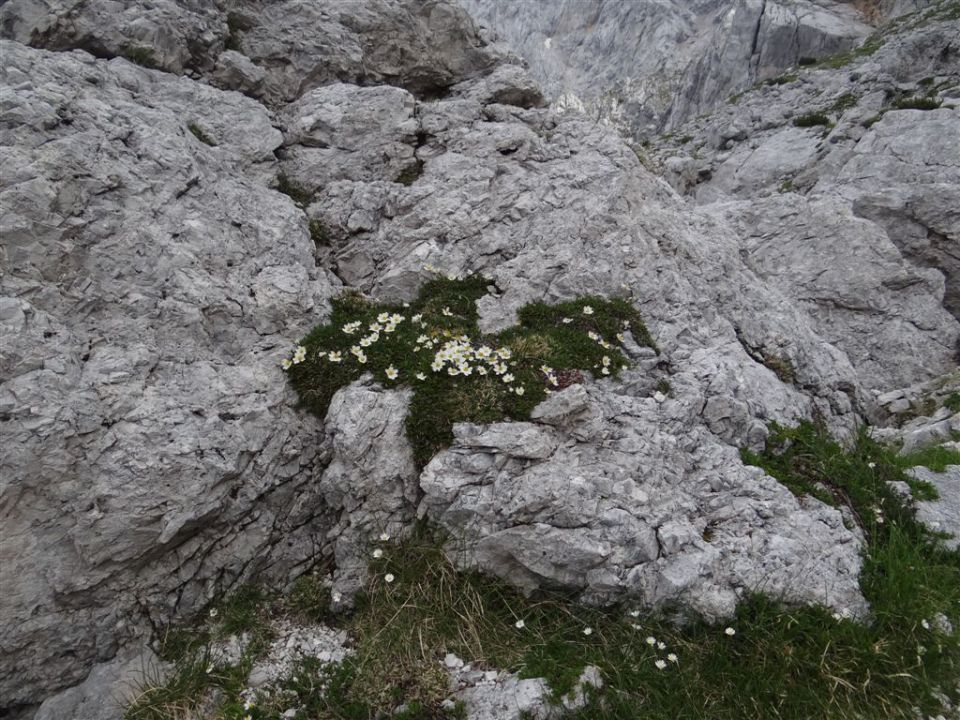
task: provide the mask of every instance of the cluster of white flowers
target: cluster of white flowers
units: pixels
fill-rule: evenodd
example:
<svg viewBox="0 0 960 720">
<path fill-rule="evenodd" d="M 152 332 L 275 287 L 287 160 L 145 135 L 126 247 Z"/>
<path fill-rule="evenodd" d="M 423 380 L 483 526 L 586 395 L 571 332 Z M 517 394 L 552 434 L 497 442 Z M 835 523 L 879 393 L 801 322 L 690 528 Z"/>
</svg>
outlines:
<svg viewBox="0 0 960 720">
<path fill-rule="evenodd" d="M 513 357 L 508 347 L 493 349 L 485 345 L 474 346 L 466 336 L 462 335 L 445 342 L 435 354 L 430 368 L 437 373 L 445 371 L 449 376 L 470 376 L 475 373 L 482 375 L 492 374 L 499 377 L 508 385 L 515 381 L 514 375 L 510 373 L 507 361 Z M 422 347 L 434 347 L 439 341 L 421 335 L 417 343 L 423 342 Z M 511 388 L 513 392 L 519 391 L 523 395 L 523 387 Z"/>
<path fill-rule="evenodd" d="M 548 382 L 556 388 L 559 384 L 558 380 L 555 374 L 554 369 L 546 365 L 542 365 L 540 368 L 541 372 L 545 375 Z"/>
<path fill-rule="evenodd" d="M 675 653 L 671 652 L 666 654 L 665 659 L 661 658 L 656 658 L 653 663 L 657 669 L 662 670 L 668 666 L 668 663 L 678 664 L 679 658 Z M 657 640 L 654 636 L 648 636 L 644 639 L 647 645 L 660 651 L 666 650 L 667 646 L 665 642 Z M 633 625 L 634 629 L 639 629 L 639 626 Z"/>
<path fill-rule="evenodd" d="M 287 360 L 286 358 L 281 361 L 281 365 L 284 370 L 287 370 L 294 365 L 300 364 L 306 357 L 306 348 L 299 344 L 295 349 L 293 356 Z"/>
</svg>

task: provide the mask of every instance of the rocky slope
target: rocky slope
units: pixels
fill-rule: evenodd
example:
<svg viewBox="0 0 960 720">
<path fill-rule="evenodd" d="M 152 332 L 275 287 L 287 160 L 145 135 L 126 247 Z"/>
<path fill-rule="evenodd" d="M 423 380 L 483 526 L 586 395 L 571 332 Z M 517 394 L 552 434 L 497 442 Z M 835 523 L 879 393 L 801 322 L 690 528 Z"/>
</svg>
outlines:
<svg viewBox="0 0 960 720">
<path fill-rule="evenodd" d="M 0 9 L 5 40 L 2 74 L 2 293 L 3 557 L 3 698 L 7 713 L 22 713 L 156 627 L 195 614 L 218 594 L 250 578 L 283 585 L 309 568 L 336 559 L 338 585 L 348 594 L 364 571 L 359 550 L 375 529 L 400 534 L 415 515 L 425 516 L 469 541 L 464 561 L 525 587 L 564 587 L 598 603 L 631 596 L 655 603 L 678 599 L 714 617 L 730 613 L 741 594 L 759 587 L 790 600 L 864 611 L 857 583 L 860 541 L 837 511 L 813 499 L 799 500 L 770 477 L 741 463 L 736 448 L 762 444 L 768 423 L 820 416 L 842 435 L 864 416 L 880 417 L 872 392 L 923 383 L 955 367 L 960 324 L 943 306 L 943 276 L 909 261 L 879 223 L 856 216 L 840 195 L 814 201 L 792 195 L 743 207 L 693 208 L 645 166 L 614 131 L 576 113 L 556 114 L 514 56 L 480 35 L 463 11 L 445 2 L 398 1 L 245 3 L 238 9 L 184 1 L 130 4 L 11 0 Z M 418 475 L 401 430 L 407 396 L 368 381 L 340 391 L 324 424 L 297 411 L 278 364 L 305 330 L 326 318 L 329 299 L 348 285 L 385 299 L 410 299 L 426 276 L 423 265 L 490 275 L 492 292 L 479 305 L 482 328 L 503 329 L 524 303 L 593 294 L 629 297 L 645 317 L 661 353 L 633 347 L 633 365 L 619 381 L 591 382 L 558 394 L 523 425 L 459 426 L 455 443 Z M 937 114 L 950 130 L 957 111 Z M 913 145 L 906 164 L 924 162 Z"/>
<path fill-rule="evenodd" d="M 489 26 L 529 62 L 533 76 L 560 107 L 585 108 L 589 114 L 606 119 L 635 137 L 648 137 L 713 109 L 732 93 L 774 76 L 801 60 L 821 58 L 854 47 L 871 32 L 870 23 L 929 5 L 926 0 L 878 3 L 849 3 L 830 0 L 700 0 L 693 2 L 626 3 L 610 0 L 505 3 L 498 0 L 459 0 L 482 23 Z"/>
</svg>

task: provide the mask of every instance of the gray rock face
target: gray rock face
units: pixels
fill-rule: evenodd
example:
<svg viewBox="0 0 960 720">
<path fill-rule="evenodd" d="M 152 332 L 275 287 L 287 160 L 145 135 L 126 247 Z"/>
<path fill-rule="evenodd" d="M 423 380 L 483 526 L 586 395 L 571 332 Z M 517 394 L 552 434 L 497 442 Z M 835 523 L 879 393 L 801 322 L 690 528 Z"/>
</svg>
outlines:
<svg viewBox="0 0 960 720">
<path fill-rule="evenodd" d="M 529 423 L 496 424 L 486 427 L 457 425 L 455 444 L 429 464 L 420 480 L 424 498 L 419 511 L 460 534 L 456 554 L 528 591 L 543 588 L 579 589 L 586 601 L 605 602 L 630 596 L 655 605 L 676 600 L 713 618 L 731 615 L 741 592 L 759 589 L 792 602 L 816 602 L 861 612 L 865 607 L 858 589 L 859 545 L 836 511 L 811 500 L 800 501 L 756 468 L 743 468 L 732 448 L 721 449 L 702 425 L 697 406 L 683 401 L 629 397 L 603 385 L 588 392 L 593 418 L 572 420 L 567 431 Z M 570 388 L 547 402 L 555 403 L 565 394 L 585 395 L 583 388 Z"/>
<path fill-rule="evenodd" d="M 317 423 L 296 413 L 277 362 L 323 312 L 340 282 L 316 266 L 304 216 L 287 197 L 267 189 L 257 178 L 274 173 L 272 152 L 283 140 L 265 109 L 250 99 L 120 61 L 97 61 L 85 53 L 51 54 L 6 41 L 3 68 L 3 242 L 0 317 L 4 342 L 0 398 L 4 440 L 0 468 L 3 479 L 3 624 L 0 636 L 5 668 L 0 693 L 8 703 L 30 702 L 47 690 L 83 679 L 91 662 L 112 657 L 119 641 L 138 633 L 145 615 L 160 623 L 196 609 L 237 580 L 263 573 L 283 583 L 313 563 L 330 524 L 310 479 L 318 462 Z M 192 122 L 219 144 L 210 148 L 187 129 Z"/>
<path fill-rule="evenodd" d="M 606 118 L 631 134 L 645 136 L 661 127 L 673 127 L 716 106 L 732 93 L 773 76 L 803 58 L 819 58 L 853 47 L 872 30 L 852 4 L 807 0 L 708 0 L 650 3 L 607 0 L 508 3 L 497 0 L 459 0 L 480 22 L 492 28 L 526 59 L 536 80 L 542 85 L 551 99 L 563 106 L 587 107 L 589 114 Z"/>
<path fill-rule="evenodd" d="M 944 533 L 947 537 L 944 544 L 950 549 L 960 549 L 960 466 L 953 465 L 946 468 L 944 472 L 938 473 L 921 466 L 910 470 L 914 478 L 932 484 L 936 489 L 939 499 L 932 501 L 919 501 L 915 503 L 918 520 L 937 532 Z"/>
<path fill-rule="evenodd" d="M 872 393 L 926 382 L 943 371 L 960 326 L 938 307 L 944 290 L 935 274 L 918 269 L 868 221 L 845 209 L 900 206 L 951 241 L 949 154 L 917 161 L 917 148 L 875 124 L 877 171 L 896 178 L 897 196 L 885 205 L 858 179 L 854 154 L 834 156 L 810 175 L 809 187 L 829 176 L 838 190 L 812 205 L 835 240 L 854 230 L 854 242 L 817 242 L 815 257 L 792 269 L 809 238 L 799 230 L 768 239 L 776 213 L 807 213 L 798 199 L 764 201 L 756 232 L 745 224 L 749 207 L 715 187 L 725 206 L 693 208 L 644 167 L 612 130 L 580 114 L 551 112 L 531 78 L 448 4 L 373 0 L 354 3 L 248 2 L 224 10 L 182 3 L 125 4 L 11 0 L 1 8 L 4 34 L 67 49 L 89 35 L 115 56 L 129 37 L 157 42 L 163 73 L 79 52 L 49 53 L 7 40 L 2 71 L 2 236 L 0 398 L 4 595 L 0 692 L 8 706 L 23 708 L 80 679 L 153 623 L 189 616 L 236 582 L 259 577 L 279 587 L 330 555 L 339 561 L 337 581 L 348 592 L 362 576 L 367 541 L 382 530 L 398 536 L 418 511 L 470 541 L 468 561 L 526 588 L 562 586 L 600 603 L 628 595 L 653 604 L 678 598 L 714 617 L 730 613 L 741 592 L 760 588 L 788 599 L 864 610 L 857 586 L 860 540 L 829 507 L 795 498 L 771 479 L 741 463 L 735 448 L 762 444 L 768 424 L 818 415 L 841 435 L 876 408 Z M 427 262 L 451 272 L 487 272 L 493 292 L 477 304 L 484 330 L 507 327 L 523 304 L 593 294 L 630 298 L 648 322 L 661 353 L 627 342 L 631 365 L 620 380 L 588 383 L 550 398 L 527 424 L 457 427 L 457 440 L 417 478 L 402 431 L 408 396 L 361 382 L 339 393 L 324 424 L 297 411 L 277 362 L 307 329 L 323 320 L 342 282 L 386 299 L 410 299 L 423 281 Z M 757 130 L 740 115 L 715 133 L 706 173 Z M 852 295 L 839 278 L 818 271 L 864 261 L 872 265 Z M 271 188 L 280 172 L 309 192 L 307 214 Z M 926 29 L 916 57 L 938 68 L 935 29 Z M 942 186 L 928 208 L 908 186 Z M 306 215 L 324 226 L 326 246 L 314 247 Z M 948 133 L 954 114 L 923 114 Z M 273 104 L 213 88 L 208 82 L 239 89 Z"/>
<path fill-rule="evenodd" d="M 240 90 L 276 106 L 293 100 L 312 88 L 340 81 L 366 85 L 391 84 L 404 87 L 419 97 L 442 95 L 452 85 L 468 77 L 483 75 L 507 54 L 481 38 L 466 12 L 454 3 L 422 0 L 356 0 L 345 3 L 340 0 L 244 0 L 228 3 L 209 3 L 196 0 L 164 0 L 148 3 L 121 3 L 111 0 L 77 3 L 66 0 L 9 0 L 0 11 L 0 26 L 4 37 L 50 50 L 84 49 L 99 57 L 129 57 L 143 64 L 179 74 L 186 72 L 209 77 L 223 88 Z"/>
</svg>

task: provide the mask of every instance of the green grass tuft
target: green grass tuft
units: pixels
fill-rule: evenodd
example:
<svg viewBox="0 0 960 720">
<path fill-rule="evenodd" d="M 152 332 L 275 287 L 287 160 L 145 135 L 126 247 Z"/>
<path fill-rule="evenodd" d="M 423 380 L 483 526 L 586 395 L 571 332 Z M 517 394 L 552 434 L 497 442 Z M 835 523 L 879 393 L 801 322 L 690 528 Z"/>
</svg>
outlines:
<svg viewBox="0 0 960 720">
<path fill-rule="evenodd" d="M 639 315 L 628 301 L 590 296 L 555 305 L 536 303 L 520 309 L 518 325 L 494 336 L 483 336 L 477 326 L 476 301 L 487 292 L 488 281 L 476 274 L 463 279 L 436 278 L 427 283 L 410 307 L 372 303 L 353 293 L 334 300 L 330 322 L 315 328 L 302 342 L 304 361 L 290 366 L 287 374 L 304 407 L 323 418 L 336 391 L 368 373 L 387 387 L 408 386 L 415 389 L 405 427 L 418 465 L 422 467 L 440 450 L 451 443 L 455 422 L 487 423 L 507 419 L 524 419 L 552 391 L 579 380 L 581 370 L 599 377 L 616 377 L 627 361 L 621 350 L 621 336 L 629 330 L 640 345 L 655 346 Z M 501 361 L 508 371 L 497 374 L 489 362 L 471 361 L 472 375 L 449 375 L 446 365 L 438 372 L 431 368 L 436 353 L 448 342 L 465 338 L 474 349 L 509 350 L 510 357 Z M 386 325 L 382 316 L 403 315 L 393 332 L 379 331 L 377 341 L 364 349 L 358 345 L 373 324 Z M 362 349 L 366 357 L 362 364 L 350 348 Z M 355 321 L 360 328 L 349 334 L 344 328 Z M 399 373 L 395 381 L 387 377 L 389 368 Z M 339 362 L 330 361 L 329 352 L 339 353 Z M 508 372 L 515 379 L 510 383 L 503 381 Z M 541 369 L 545 366 L 552 369 L 550 377 Z M 592 314 L 584 314 L 584 307 L 592 308 Z M 523 394 L 510 391 L 522 387 Z"/>
<path fill-rule="evenodd" d="M 893 104 L 894 108 L 899 109 L 911 109 L 927 111 L 937 109 L 943 104 L 939 100 L 927 97 L 908 97 L 896 99 Z"/>
<path fill-rule="evenodd" d="M 152 49 L 147 47 L 128 45 L 122 51 L 122 56 L 131 62 L 150 69 L 158 69 L 159 65 Z"/>
<path fill-rule="evenodd" d="M 283 173 L 279 173 L 277 180 L 277 190 L 282 193 L 287 195 L 301 208 L 306 207 L 311 202 L 313 194 L 310 190 L 298 184 Z"/>
<path fill-rule="evenodd" d="M 807 127 L 824 126 L 831 126 L 831 121 L 825 114 L 815 112 L 806 114 L 796 117 L 793 121 L 794 126 L 803 128 Z"/>
<path fill-rule="evenodd" d="M 187 125 L 190 132 L 201 142 L 212 147 L 216 147 L 217 143 L 208 135 L 205 132 L 198 124 L 192 122 Z"/>
</svg>

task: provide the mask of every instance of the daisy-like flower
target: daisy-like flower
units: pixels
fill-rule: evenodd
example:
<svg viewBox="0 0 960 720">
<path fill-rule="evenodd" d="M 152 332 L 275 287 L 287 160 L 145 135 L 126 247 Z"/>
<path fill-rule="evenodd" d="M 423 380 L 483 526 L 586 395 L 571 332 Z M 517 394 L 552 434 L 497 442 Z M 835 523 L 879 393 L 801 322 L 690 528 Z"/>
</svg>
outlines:
<svg viewBox="0 0 960 720">
<path fill-rule="evenodd" d="M 924 618 L 921 622 L 922 627 L 927 630 L 931 629 L 930 628 L 930 623 L 925 619 Z"/>
<path fill-rule="evenodd" d="M 869 468 L 872 469 L 876 467 L 876 463 L 874 462 L 869 462 L 868 465 Z"/>
<path fill-rule="evenodd" d="M 384 577 L 385 582 L 390 583 L 391 583 L 395 580 L 395 576 L 391 573 L 387 573 Z"/>
<path fill-rule="evenodd" d="M 401 322 L 405 320 L 404 316 L 399 314 L 394 314 L 389 317 L 389 322 L 395 326 Z"/>
<path fill-rule="evenodd" d="M 380 559 L 383 555 L 383 550 L 379 548 L 378 548 L 374 550 L 372 554 L 375 559 Z"/>
<path fill-rule="evenodd" d="M 544 365 L 540 366 L 540 371 L 544 374 L 549 376 L 553 373 L 553 369 L 551 367 Z"/>
<path fill-rule="evenodd" d="M 356 357 L 357 361 L 361 364 L 365 364 L 367 362 L 367 358 L 366 354 L 361 351 L 360 353 L 356 355 Z"/>
<path fill-rule="evenodd" d="M 654 637 L 650 636 L 649 636 L 645 638 L 645 642 L 651 647 L 655 645 L 657 641 Z"/>
<path fill-rule="evenodd" d="M 564 324 L 569 324 L 572 322 L 572 318 L 566 317 L 565 317 L 561 319 L 561 322 Z"/>
<path fill-rule="evenodd" d="M 382 542 L 386 542 L 390 540 L 390 536 L 387 532 L 383 532 L 379 535 L 378 539 Z"/>
<path fill-rule="evenodd" d="M 333 591 L 331 594 L 331 600 L 335 603 L 340 603 L 342 599 L 342 594 L 338 591 Z"/>
<path fill-rule="evenodd" d="M 596 333 L 592 331 L 588 331 L 588 338 L 594 341 L 598 341 L 601 337 Z"/>
<path fill-rule="evenodd" d="M 604 366 L 608 366 L 611 364 L 611 360 L 609 356 L 605 355 L 602 358 L 602 363 Z"/>
<path fill-rule="evenodd" d="M 457 367 L 451 366 L 447 368 L 448 375 L 452 376 L 456 376 L 460 374 L 460 370 Z"/>
<path fill-rule="evenodd" d="M 292 360 L 294 364 L 298 364 L 304 360 L 306 356 L 306 348 L 300 344 L 296 349 Z"/>
<path fill-rule="evenodd" d="M 423 381 L 424 379 L 425 381 L 427 376 L 423 373 L 419 372 L 415 375 L 416 379 Z"/>
<path fill-rule="evenodd" d="M 515 393 L 519 396 L 521 396 L 524 394 L 525 390 L 523 386 L 520 386 L 515 389 Z"/>
<path fill-rule="evenodd" d="M 440 360 L 435 360 L 431 365 L 431 369 L 435 372 L 441 371 L 443 367 L 443 362 Z"/>
<path fill-rule="evenodd" d="M 430 339 L 427 335 L 422 334 L 417 338 L 416 342 L 419 344 L 423 344 L 427 343 L 431 340 Z"/>
<path fill-rule="evenodd" d="M 284 371 L 289 370 L 289 369 L 292 365 L 293 364 L 290 359 L 285 358 L 281 360 L 281 366 Z"/>
<path fill-rule="evenodd" d="M 317 354 L 317 358 L 319 359 L 323 359 L 327 356 L 327 352 L 323 351 L 319 351 Z"/>
<path fill-rule="evenodd" d="M 209 612 L 209 617 L 212 618 L 216 618 L 218 614 L 218 609 L 216 608 L 211 608 Z"/>
<path fill-rule="evenodd" d="M 525 621 L 522 619 L 520 619 L 515 622 L 515 627 L 518 629 L 523 629 L 525 626 Z"/>
<path fill-rule="evenodd" d="M 342 361 L 342 356 L 341 352 L 337 351 L 331 351 L 327 356 L 327 358 L 330 362 L 339 363 Z"/>
<path fill-rule="evenodd" d="M 640 613 L 640 609 L 633 609 L 635 610 L 631 610 L 628 614 L 632 617 L 637 618 L 635 617 L 639 617 Z"/>
<path fill-rule="evenodd" d="M 601 373 L 604 375 L 609 375 L 610 373 L 610 371 L 608 367 L 604 367 L 601 369 Z"/>
<path fill-rule="evenodd" d="M 667 656 L 667 660 L 671 662 L 676 663 L 678 662 L 678 657 L 677 655 L 673 653 L 669 653 Z"/>
<path fill-rule="evenodd" d="M 377 322 L 381 323 L 385 323 L 389 322 L 390 318 L 390 314 L 383 312 L 377 316 Z"/>
<path fill-rule="evenodd" d="M 253 707 L 254 703 L 251 699 L 246 699 L 243 706 L 244 710 L 249 710 Z"/>
<path fill-rule="evenodd" d="M 385 371 L 386 377 L 391 380 L 396 380 L 399 374 L 397 369 L 391 365 Z"/>
<path fill-rule="evenodd" d="M 508 383 L 508 384 L 514 381 L 515 377 L 512 373 L 507 373 L 502 376 L 503 383 Z"/>
<path fill-rule="evenodd" d="M 507 372 L 507 366 L 502 363 L 498 363 L 493 366 L 495 374 L 502 375 Z"/>
<path fill-rule="evenodd" d="M 454 314 L 450 311 L 449 307 L 444 307 L 442 311 L 442 315 L 450 317 Z"/>
<path fill-rule="evenodd" d="M 727 627 L 724 631 L 724 633 L 728 636 L 732 637 L 736 634 L 736 630 L 735 629 L 731 627 Z"/>
<path fill-rule="evenodd" d="M 659 650 L 663 650 L 666 648 L 666 644 L 662 641 L 657 643 L 657 647 Z"/>
<path fill-rule="evenodd" d="M 479 375 L 486 375 L 488 372 L 487 368 L 483 366 L 479 366 L 476 368 Z"/>
<path fill-rule="evenodd" d="M 359 328 L 361 323 L 358 321 L 354 322 L 348 323 L 342 327 L 342 331 L 347 334 L 352 334 L 356 332 Z"/>
<path fill-rule="evenodd" d="M 593 315 L 594 311 L 592 307 L 588 305 L 582 308 L 582 311 L 584 315 Z"/>
<path fill-rule="evenodd" d="M 591 627 L 585 627 L 582 632 L 585 636 L 589 636 L 592 635 L 593 631 Z"/>
<path fill-rule="evenodd" d="M 390 333 L 394 332 L 396 328 L 396 324 L 391 322 L 390 322 L 385 325 L 383 329 L 384 333 L 390 334 Z"/>
<path fill-rule="evenodd" d="M 654 664 L 658 669 L 662 670 L 666 668 L 667 666 L 667 662 L 661 659 L 657 659 Z"/>
<path fill-rule="evenodd" d="M 379 332 L 382 328 L 381 324 L 377 322 L 372 323 L 368 326 L 368 330 L 373 333 Z"/>
<path fill-rule="evenodd" d="M 507 360 L 512 357 L 512 353 L 509 349 L 504 347 L 499 349 L 497 353 L 502 360 Z"/>
<path fill-rule="evenodd" d="M 411 321 L 414 322 L 420 322 L 422 319 L 422 314 L 416 314 L 411 317 Z"/>
</svg>

